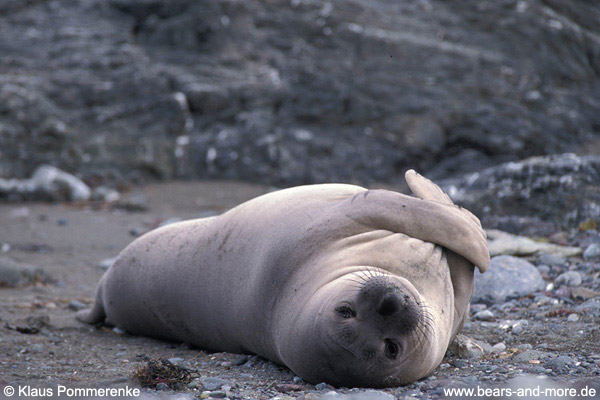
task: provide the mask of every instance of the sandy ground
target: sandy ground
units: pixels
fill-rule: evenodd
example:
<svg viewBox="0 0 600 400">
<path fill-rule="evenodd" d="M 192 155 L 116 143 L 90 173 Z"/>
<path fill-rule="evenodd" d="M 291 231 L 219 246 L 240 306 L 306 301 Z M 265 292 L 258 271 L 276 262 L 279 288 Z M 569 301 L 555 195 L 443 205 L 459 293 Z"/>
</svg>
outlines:
<svg viewBox="0 0 600 400">
<path fill-rule="evenodd" d="M 69 303 L 74 299 L 90 305 L 103 270 L 98 265 L 100 261 L 115 256 L 140 233 L 150 229 L 171 218 L 187 219 L 221 212 L 239 203 L 268 191 L 267 187 L 236 183 L 171 183 L 149 186 L 138 190 L 146 196 L 148 209 L 142 213 L 77 204 L 44 204 L 40 203 L 0 204 L 0 244 L 5 256 L 17 261 L 42 267 L 56 280 L 54 284 L 30 286 L 14 289 L 0 288 L 0 388 L 6 385 L 48 388 L 61 384 L 68 387 L 113 386 L 134 385 L 129 379 L 140 361 L 139 355 L 182 359 L 185 365 L 198 370 L 199 378 L 217 377 L 227 380 L 230 390 L 228 396 L 234 398 L 269 398 L 285 396 L 309 399 L 316 387 L 302 383 L 289 371 L 257 357 L 242 358 L 238 355 L 219 353 L 211 354 L 184 344 L 172 343 L 120 333 L 105 327 L 93 327 L 77 322 Z M 477 375 L 479 380 L 489 378 L 487 383 L 502 382 L 523 371 L 508 357 L 523 350 L 515 350 L 522 344 L 535 345 L 543 341 L 554 351 L 586 354 L 593 368 L 556 378 L 563 381 L 571 379 L 598 382 L 598 365 L 594 365 L 595 356 L 600 353 L 598 319 L 589 317 L 565 329 L 552 329 L 541 337 L 535 331 L 507 340 L 506 334 L 493 323 L 469 322 L 464 330 L 468 335 L 492 344 L 505 341 L 509 349 L 509 356 L 459 365 L 456 358 L 448 358 L 431 378 L 404 388 L 385 390 L 390 394 L 415 398 L 431 398 L 436 389 L 435 382 L 465 380 L 471 375 Z M 31 325 L 48 318 L 38 334 L 19 333 L 14 327 Z M 186 396 L 200 395 L 192 389 L 185 389 Z M 497 367 L 494 373 L 485 372 L 491 366 Z M 560 320 L 553 326 L 560 327 L 566 320 Z M 293 385 L 282 389 L 281 384 Z"/>
</svg>

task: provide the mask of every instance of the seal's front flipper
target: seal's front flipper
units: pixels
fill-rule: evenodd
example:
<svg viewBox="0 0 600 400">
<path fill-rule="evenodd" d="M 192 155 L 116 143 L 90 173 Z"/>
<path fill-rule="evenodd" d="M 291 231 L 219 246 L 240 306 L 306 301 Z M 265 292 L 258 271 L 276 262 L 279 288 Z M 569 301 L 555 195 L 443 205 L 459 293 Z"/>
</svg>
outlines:
<svg viewBox="0 0 600 400">
<path fill-rule="evenodd" d="M 404 234 L 425 241 L 440 245 L 457 253 L 479 267 L 480 271 L 484 272 L 489 266 L 490 257 L 485 234 L 472 215 L 457 206 L 437 201 L 425 200 L 386 190 L 373 190 L 362 192 L 345 200 L 338 205 L 344 209 L 345 215 L 356 223 L 376 229 L 383 229 Z"/>
<path fill-rule="evenodd" d="M 430 180 L 419 174 L 413 169 L 406 171 L 405 176 L 406 182 L 413 193 L 418 197 L 425 200 L 437 201 L 441 203 L 450 204 L 454 204 L 450 197 L 436 184 Z"/>
</svg>

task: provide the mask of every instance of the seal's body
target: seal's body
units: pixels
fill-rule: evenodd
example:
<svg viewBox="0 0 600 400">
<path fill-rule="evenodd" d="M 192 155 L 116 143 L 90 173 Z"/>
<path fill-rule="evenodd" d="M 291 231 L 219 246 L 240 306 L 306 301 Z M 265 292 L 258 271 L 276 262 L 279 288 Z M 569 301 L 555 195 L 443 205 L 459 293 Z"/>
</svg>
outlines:
<svg viewBox="0 0 600 400">
<path fill-rule="evenodd" d="M 242 204 L 217 217 L 175 223 L 153 231 L 137 239 L 122 252 L 100 281 L 94 306 L 77 314 L 80 321 L 95 323 L 105 320 L 132 333 L 190 343 L 209 350 L 258 354 L 285 365 L 309 382 L 325 381 L 334 385 L 379 387 L 404 384 L 428 375 L 439 365 L 448 345 L 466 318 L 473 287 L 473 263 L 484 271 L 489 262 L 485 236 L 477 219 L 467 211 L 455 206 L 437 186 L 410 170 L 406 175 L 409 185 L 418 198 L 383 190 L 370 191 L 358 186 L 338 184 L 303 186 L 267 194 Z"/>
</svg>

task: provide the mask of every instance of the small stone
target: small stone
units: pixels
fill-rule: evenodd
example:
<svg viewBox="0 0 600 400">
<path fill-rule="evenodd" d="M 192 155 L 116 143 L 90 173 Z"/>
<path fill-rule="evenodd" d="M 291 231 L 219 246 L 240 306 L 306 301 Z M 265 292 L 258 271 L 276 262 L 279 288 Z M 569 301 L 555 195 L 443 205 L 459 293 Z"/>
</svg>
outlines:
<svg viewBox="0 0 600 400">
<path fill-rule="evenodd" d="M 586 249 L 583 254 L 583 259 L 588 260 L 597 259 L 600 255 L 600 244 L 594 243 L 589 245 Z"/>
<path fill-rule="evenodd" d="M 158 383 L 155 388 L 158 391 L 164 391 L 169 390 L 169 386 L 166 383 L 162 382 L 160 383 Z"/>
<path fill-rule="evenodd" d="M 18 262 L 6 257 L 0 257 L 0 287 L 18 287 L 30 285 L 38 283 L 48 283 L 53 282 L 51 278 L 42 268 Z"/>
<path fill-rule="evenodd" d="M 570 322 L 576 322 L 580 319 L 579 318 L 578 314 L 575 313 L 568 315 L 567 320 Z"/>
<path fill-rule="evenodd" d="M 101 261 L 97 264 L 97 267 L 103 270 L 106 270 L 113 264 L 116 259 L 116 257 L 112 258 L 108 258 Z"/>
<path fill-rule="evenodd" d="M 229 361 L 225 361 L 221 363 L 221 366 L 224 367 L 228 368 L 233 366 L 233 363 Z"/>
<path fill-rule="evenodd" d="M 182 221 L 182 219 L 178 217 L 174 217 L 170 218 L 161 222 L 158 226 L 158 227 L 162 227 L 175 223 Z"/>
<path fill-rule="evenodd" d="M 571 294 L 572 298 L 586 300 L 597 297 L 600 297 L 600 292 L 595 291 L 584 287 L 576 287 L 571 290 Z"/>
<path fill-rule="evenodd" d="M 287 384 L 281 383 L 283 384 L 277 384 L 275 385 L 275 389 L 280 392 L 284 392 L 299 391 L 305 390 L 307 389 L 305 386 L 296 384 Z"/>
<path fill-rule="evenodd" d="M 68 223 L 68 219 L 63 217 L 62 218 L 58 218 L 57 220 L 57 224 L 60 226 L 66 226 Z"/>
<path fill-rule="evenodd" d="M 315 384 L 315 389 L 318 390 L 323 390 L 327 389 L 327 384 L 324 382 L 322 382 L 320 383 L 316 385 Z"/>
<path fill-rule="evenodd" d="M 115 327 L 111 330 L 115 333 L 120 335 L 124 335 L 126 332 L 125 330 L 119 327 Z"/>
<path fill-rule="evenodd" d="M 169 362 L 175 365 L 177 365 L 183 362 L 184 360 L 183 358 L 175 357 L 167 359 Z"/>
<path fill-rule="evenodd" d="M 516 355 L 515 355 L 512 360 L 518 363 L 528 363 L 533 360 L 539 360 L 544 358 L 547 357 L 547 353 L 541 352 L 543 351 L 533 350 L 528 350 Z"/>
<path fill-rule="evenodd" d="M 556 357 L 549 360 L 544 364 L 544 367 L 549 368 L 550 368 L 555 371 L 559 371 L 564 370 L 566 369 L 568 365 L 574 364 L 574 360 L 570 357 L 565 355 L 561 355 L 561 356 Z"/>
<path fill-rule="evenodd" d="M 247 356 L 238 356 L 240 357 L 236 357 L 233 361 L 233 365 L 238 366 L 245 364 L 247 362 L 248 358 Z"/>
<path fill-rule="evenodd" d="M 226 393 L 223 391 L 211 391 L 210 393 L 210 397 L 215 398 L 224 398 L 226 397 Z"/>
<path fill-rule="evenodd" d="M 220 389 L 224 386 L 226 385 L 230 385 L 230 382 L 224 379 L 213 377 L 211 377 L 201 378 L 204 388 L 209 391 L 214 391 Z"/>
<path fill-rule="evenodd" d="M 475 319 L 483 321 L 493 321 L 495 318 L 493 312 L 489 310 L 483 310 L 478 312 L 474 315 L 474 317 Z"/>
<path fill-rule="evenodd" d="M 87 306 L 87 305 L 82 302 L 78 300 L 71 300 L 68 305 L 68 308 L 73 310 L 76 311 L 82 310 L 88 307 Z"/>
<path fill-rule="evenodd" d="M 582 282 L 582 278 L 579 272 L 575 271 L 568 271 L 559 275 L 555 280 L 555 286 L 564 285 L 573 287 L 580 286 Z"/>
<path fill-rule="evenodd" d="M 506 350 L 506 345 L 504 342 L 500 342 L 492 346 L 493 352 L 495 353 L 499 353 L 505 350 Z"/>
<path fill-rule="evenodd" d="M 458 334 L 455 339 L 449 346 L 449 350 L 453 353 L 464 359 L 472 359 L 481 357 L 487 353 L 491 353 L 492 347 L 487 343 L 481 341 L 475 340 L 462 334 Z"/>
<path fill-rule="evenodd" d="M 540 273 L 535 266 L 527 261 L 520 258 L 506 255 L 492 257 L 489 270 L 485 274 L 475 273 L 475 292 L 473 296 L 473 302 L 497 303 L 502 302 L 509 298 L 525 296 L 544 289 L 545 283 Z"/>
<path fill-rule="evenodd" d="M 457 359 L 459 360 L 454 360 L 450 362 L 450 365 L 457 368 L 464 368 L 468 366 L 469 365 L 468 362 L 464 361 L 465 360 Z"/>
<path fill-rule="evenodd" d="M 100 186 L 92 190 L 92 200 L 111 203 L 119 201 L 120 197 L 120 193 L 116 190 L 105 186 Z"/>
<path fill-rule="evenodd" d="M 516 321 L 512 323 L 512 328 L 511 332 L 516 335 L 518 335 L 524 332 L 525 331 L 525 327 L 529 325 L 529 321 L 527 320 L 522 319 Z"/>
<path fill-rule="evenodd" d="M 566 261 L 565 258 L 553 254 L 549 254 L 545 253 L 539 256 L 537 260 L 539 264 L 543 264 L 551 266 L 562 266 L 566 265 Z"/>
</svg>

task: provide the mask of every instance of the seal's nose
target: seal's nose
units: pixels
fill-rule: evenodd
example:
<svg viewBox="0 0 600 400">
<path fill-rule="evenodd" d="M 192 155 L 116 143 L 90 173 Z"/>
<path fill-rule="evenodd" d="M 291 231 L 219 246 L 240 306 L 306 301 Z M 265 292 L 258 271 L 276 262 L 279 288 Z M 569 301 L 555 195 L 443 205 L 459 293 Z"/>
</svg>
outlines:
<svg viewBox="0 0 600 400">
<path fill-rule="evenodd" d="M 383 298 L 377 310 L 379 314 L 383 316 L 387 316 L 393 314 L 398 311 L 401 307 L 401 301 L 397 295 L 392 293 L 387 293 Z"/>
</svg>

